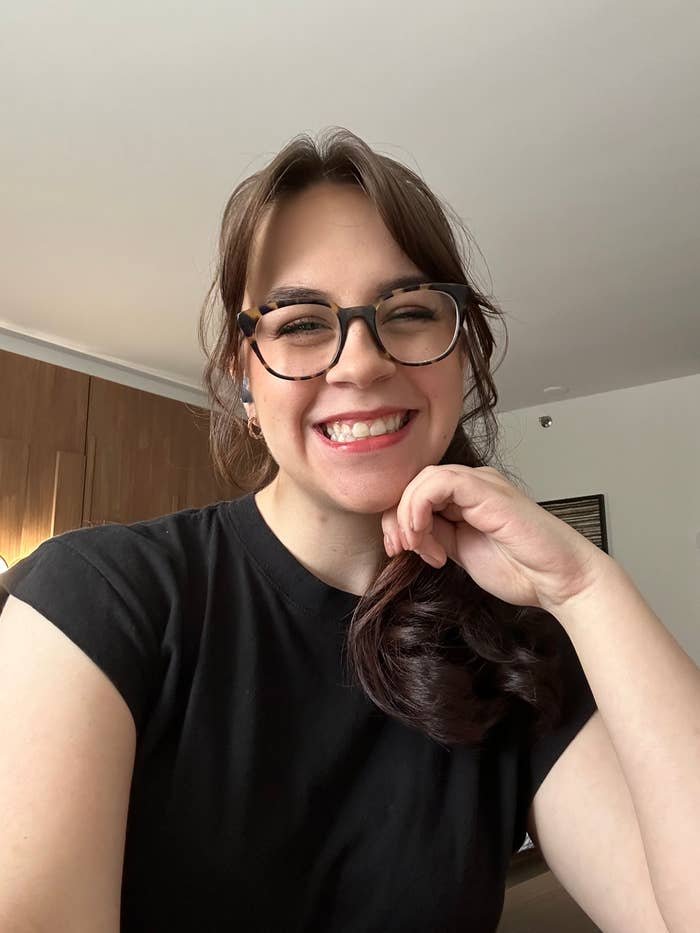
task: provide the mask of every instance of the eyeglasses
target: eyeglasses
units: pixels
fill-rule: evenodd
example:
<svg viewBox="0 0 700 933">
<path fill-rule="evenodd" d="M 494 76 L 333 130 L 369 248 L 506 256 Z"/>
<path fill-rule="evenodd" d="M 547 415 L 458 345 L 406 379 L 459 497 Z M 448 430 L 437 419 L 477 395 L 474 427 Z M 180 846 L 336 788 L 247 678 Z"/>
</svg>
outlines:
<svg viewBox="0 0 700 933">
<path fill-rule="evenodd" d="M 464 319 L 467 300 L 471 292 L 468 286 L 462 284 L 426 283 L 396 289 L 378 299 L 373 305 L 342 308 L 337 305 L 310 298 L 302 303 L 297 299 L 280 300 L 241 311 L 237 315 L 238 324 L 262 365 L 272 374 L 282 379 L 303 380 L 320 376 L 336 365 L 344 348 L 350 322 L 357 317 L 364 320 L 380 353 L 387 358 L 405 366 L 423 366 L 437 362 L 451 353 L 457 344 Z"/>
</svg>

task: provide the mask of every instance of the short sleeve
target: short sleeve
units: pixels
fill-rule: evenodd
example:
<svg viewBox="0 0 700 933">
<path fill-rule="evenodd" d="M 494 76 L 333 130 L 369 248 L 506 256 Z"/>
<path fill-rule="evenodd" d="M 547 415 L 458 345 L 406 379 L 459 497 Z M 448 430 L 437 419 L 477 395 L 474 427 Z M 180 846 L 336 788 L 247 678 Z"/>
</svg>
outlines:
<svg viewBox="0 0 700 933">
<path fill-rule="evenodd" d="M 518 809 L 516 821 L 516 851 L 525 840 L 527 815 L 534 796 L 556 761 L 597 709 L 596 702 L 571 640 L 562 626 L 554 619 L 552 620 L 557 648 L 562 690 L 562 713 L 559 723 L 540 737 L 524 745 L 521 750 L 518 795 Z"/>
<path fill-rule="evenodd" d="M 9 594 L 30 605 L 64 633 L 108 676 L 128 704 L 139 734 L 158 687 L 161 666 L 160 647 L 163 631 L 168 621 L 172 573 L 164 565 L 164 556 L 126 526 L 109 525 L 67 533 L 49 540 L 41 545 L 31 554 L 0 576 L 0 608 Z"/>
</svg>

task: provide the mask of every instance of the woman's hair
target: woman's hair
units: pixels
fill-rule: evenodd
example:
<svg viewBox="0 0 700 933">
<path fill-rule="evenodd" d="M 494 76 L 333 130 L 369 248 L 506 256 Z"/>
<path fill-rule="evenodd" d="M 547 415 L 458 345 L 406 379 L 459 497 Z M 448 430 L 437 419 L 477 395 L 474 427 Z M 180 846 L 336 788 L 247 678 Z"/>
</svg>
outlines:
<svg viewBox="0 0 700 933">
<path fill-rule="evenodd" d="M 211 401 L 211 451 L 220 476 L 242 488 L 260 489 L 274 477 L 277 467 L 263 442 L 250 440 L 240 400 L 242 375 L 241 358 L 243 338 L 235 319 L 242 306 L 252 239 L 264 212 L 275 202 L 323 181 L 358 186 L 373 202 L 397 245 L 431 280 L 468 285 L 465 330 L 471 389 L 466 393 L 464 414 L 441 462 L 477 467 L 495 464 L 517 482 L 497 457 L 498 424 L 492 411 L 498 399 L 490 362 L 495 346 L 490 321 L 502 321 L 507 341 L 504 318 L 494 301 L 480 292 L 468 274 L 470 235 L 457 215 L 411 169 L 375 151 L 350 131 L 335 126 L 321 133 L 316 141 L 304 133 L 291 140 L 267 166 L 239 183 L 226 205 L 221 228 L 218 267 L 202 309 L 199 337 L 208 358 L 204 374 Z M 511 714 L 523 716 L 535 737 L 557 724 L 562 700 L 551 617 L 540 608 L 510 606 L 477 586 L 466 572 L 450 560 L 440 570 L 428 566 L 414 553 L 406 552 L 387 561 L 357 607 L 348 629 L 346 650 L 352 671 L 369 698 L 385 713 L 445 744 L 480 745 L 489 730 Z"/>
</svg>

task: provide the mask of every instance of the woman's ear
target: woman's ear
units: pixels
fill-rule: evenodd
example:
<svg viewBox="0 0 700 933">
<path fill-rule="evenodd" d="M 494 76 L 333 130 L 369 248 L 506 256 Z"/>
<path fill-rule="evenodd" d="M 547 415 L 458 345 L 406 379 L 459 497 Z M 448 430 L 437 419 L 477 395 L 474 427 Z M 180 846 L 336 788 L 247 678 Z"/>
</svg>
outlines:
<svg viewBox="0 0 700 933">
<path fill-rule="evenodd" d="M 250 384 L 248 376 L 248 370 L 246 348 L 243 348 L 243 351 L 237 360 L 233 355 L 229 360 L 228 371 L 230 377 L 235 383 L 238 373 L 243 372 L 241 383 L 240 397 L 244 405 L 253 401 L 250 389 Z"/>
<path fill-rule="evenodd" d="M 250 392 L 250 385 L 248 377 L 244 376 L 242 381 L 241 394 L 241 399 L 244 404 L 253 403 L 253 398 Z"/>
<path fill-rule="evenodd" d="M 245 373 L 242 380 L 240 396 L 248 419 L 256 417 L 256 409 L 250 387 L 249 377 Z"/>
<path fill-rule="evenodd" d="M 255 407 L 250 385 L 249 373 L 249 347 L 243 347 L 241 355 L 238 360 L 238 373 L 242 372 L 240 396 L 248 418 L 255 417 L 256 413 Z M 234 362 L 232 361 L 229 368 L 229 373 L 234 380 L 235 378 Z"/>
</svg>

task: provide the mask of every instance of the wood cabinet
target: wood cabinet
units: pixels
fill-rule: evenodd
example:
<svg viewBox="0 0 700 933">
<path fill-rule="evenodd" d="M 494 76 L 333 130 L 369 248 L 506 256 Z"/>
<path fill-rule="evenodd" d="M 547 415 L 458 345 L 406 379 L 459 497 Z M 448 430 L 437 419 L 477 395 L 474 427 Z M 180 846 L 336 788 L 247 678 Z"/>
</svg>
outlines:
<svg viewBox="0 0 700 933">
<path fill-rule="evenodd" d="M 89 376 L 0 350 L 0 553 L 9 564 L 32 551 L 41 541 L 67 528 L 80 526 L 82 517 L 83 480 L 85 469 L 84 444 L 88 410 Z"/>
<path fill-rule="evenodd" d="M 208 450 L 208 411 L 187 404 L 97 378 L 91 378 L 86 443 L 87 468 L 83 512 L 83 525 L 113 522 L 128 523 L 189 507 L 198 507 L 241 493 L 218 484 L 214 476 Z"/>
<path fill-rule="evenodd" d="M 0 349 L 0 554 L 10 565 L 25 556 L 48 537 L 78 527 L 112 521 L 132 522 L 237 496 L 241 490 L 217 482 L 208 452 L 208 412 L 204 409 L 8 352 Z"/>
</svg>

